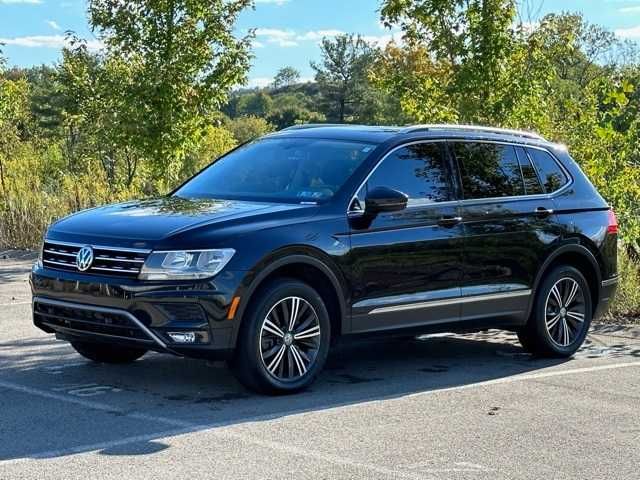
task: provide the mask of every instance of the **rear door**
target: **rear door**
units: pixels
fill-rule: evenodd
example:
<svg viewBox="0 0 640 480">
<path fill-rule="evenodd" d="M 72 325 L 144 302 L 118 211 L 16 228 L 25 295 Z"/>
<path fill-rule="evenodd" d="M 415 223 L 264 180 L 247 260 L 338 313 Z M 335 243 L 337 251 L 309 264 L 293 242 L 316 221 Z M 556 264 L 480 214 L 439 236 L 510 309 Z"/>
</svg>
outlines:
<svg viewBox="0 0 640 480">
<path fill-rule="evenodd" d="M 351 253 L 352 327 L 353 332 L 405 327 L 458 320 L 460 312 L 459 305 L 463 236 L 463 228 L 459 221 L 458 202 L 454 196 L 451 165 L 444 142 L 419 142 L 396 149 L 383 159 L 357 193 L 350 214 L 352 249 Z M 379 214 L 372 219 L 361 216 L 367 191 L 382 186 L 401 191 L 409 196 L 408 207 L 403 211 Z"/>
<path fill-rule="evenodd" d="M 496 322 L 523 323 L 532 295 L 532 288 L 539 265 L 551 243 L 558 239 L 561 231 L 553 213 L 553 200 L 546 194 L 528 155 L 523 147 L 506 144 L 486 142 L 458 141 L 450 144 L 459 168 L 463 197 L 461 212 L 465 234 L 464 251 L 464 269 L 461 284 L 461 319 L 495 318 Z"/>
</svg>

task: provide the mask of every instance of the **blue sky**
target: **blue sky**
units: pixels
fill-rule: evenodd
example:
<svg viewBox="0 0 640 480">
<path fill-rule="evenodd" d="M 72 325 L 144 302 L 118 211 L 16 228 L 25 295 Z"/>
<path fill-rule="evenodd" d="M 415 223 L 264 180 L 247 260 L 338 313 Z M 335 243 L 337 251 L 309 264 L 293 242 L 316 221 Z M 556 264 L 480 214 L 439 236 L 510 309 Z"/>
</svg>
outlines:
<svg viewBox="0 0 640 480">
<path fill-rule="evenodd" d="M 380 0 L 256 0 L 256 9 L 243 12 L 238 25 L 239 34 L 255 27 L 257 34 L 254 46 L 253 66 L 249 74 L 250 85 L 262 85 L 268 83 L 279 68 L 286 65 L 293 66 L 301 71 L 303 78 L 309 78 L 313 75 L 308 61 L 319 59 L 318 43 L 320 38 L 343 32 L 355 32 L 363 34 L 371 41 L 386 42 L 395 33 L 384 30 L 379 23 Z M 0 42 L 5 43 L 3 50 L 11 65 L 27 66 L 42 63 L 51 64 L 59 59 L 65 31 L 72 30 L 90 41 L 90 45 L 99 45 L 89 28 L 86 19 L 86 0 L 0 0 Z M 582 12 L 589 21 L 606 26 L 622 37 L 640 40 L 640 0 L 527 0 L 533 14 L 542 15 L 549 12 L 570 11 Z"/>
</svg>

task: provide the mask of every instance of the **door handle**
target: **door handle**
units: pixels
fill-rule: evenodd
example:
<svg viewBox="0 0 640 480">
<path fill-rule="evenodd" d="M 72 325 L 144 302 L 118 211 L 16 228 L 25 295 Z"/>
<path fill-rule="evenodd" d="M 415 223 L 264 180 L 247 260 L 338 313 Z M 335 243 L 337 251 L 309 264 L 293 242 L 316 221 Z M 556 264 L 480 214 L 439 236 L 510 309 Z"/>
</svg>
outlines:
<svg viewBox="0 0 640 480">
<path fill-rule="evenodd" d="M 462 222 L 462 217 L 456 216 L 444 216 L 446 217 L 441 217 L 438 221 L 438 225 L 445 227 L 452 227 Z"/>
<path fill-rule="evenodd" d="M 552 215 L 554 212 L 554 210 L 543 207 L 538 207 L 534 212 L 535 215 L 542 218 Z"/>
</svg>

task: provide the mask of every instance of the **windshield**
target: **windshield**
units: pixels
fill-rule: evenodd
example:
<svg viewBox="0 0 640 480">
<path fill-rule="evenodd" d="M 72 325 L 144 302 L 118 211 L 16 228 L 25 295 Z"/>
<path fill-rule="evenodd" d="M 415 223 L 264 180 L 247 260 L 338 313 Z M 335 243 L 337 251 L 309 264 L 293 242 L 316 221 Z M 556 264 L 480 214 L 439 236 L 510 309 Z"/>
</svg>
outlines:
<svg viewBox="0 0 640 480">
<path fill-rule="evenodd" d="M 342 186 L 355 170 L 374 149 L 376 145 L 357 142 L 322 139 L 284 138 L 266 138 L 243 146 L 218 160 L 177 190 L 174 194 L 184 198 L 223 198 L 287 202 L 324 201 L 332 197 Z"/>
</svg>

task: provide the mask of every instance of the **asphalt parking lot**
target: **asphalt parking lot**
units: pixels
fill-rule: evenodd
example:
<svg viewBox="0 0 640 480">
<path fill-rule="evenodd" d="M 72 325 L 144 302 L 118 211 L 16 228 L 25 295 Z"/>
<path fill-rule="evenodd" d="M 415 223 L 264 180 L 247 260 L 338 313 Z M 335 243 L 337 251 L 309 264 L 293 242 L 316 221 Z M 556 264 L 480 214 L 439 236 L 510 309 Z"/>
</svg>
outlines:
<svg viewBox="0 0 640 480">
<path fill-rule="evenodd" d="M 88 478 L 297 479 L 313 478 L 506 479 L 640 478 L 640 328 L 597 327 L 580 353 L 568 361 L 533 359 L 522 352 L 513 336 L 495 330 L 471 335 L 438 335 L 412 340 L 374 340 L 340 345 L 331 355 L 325 372 L 309 391 L 289 397 L 261 397 L 248 392 L 235 381 L 224 365 L 150 354 L 131 366 L 94 365 L 75 354 L 70 347 L 32 327 L 27 277 L 29 260 L 0 260 L 0 479 Z"/>
</svg>

